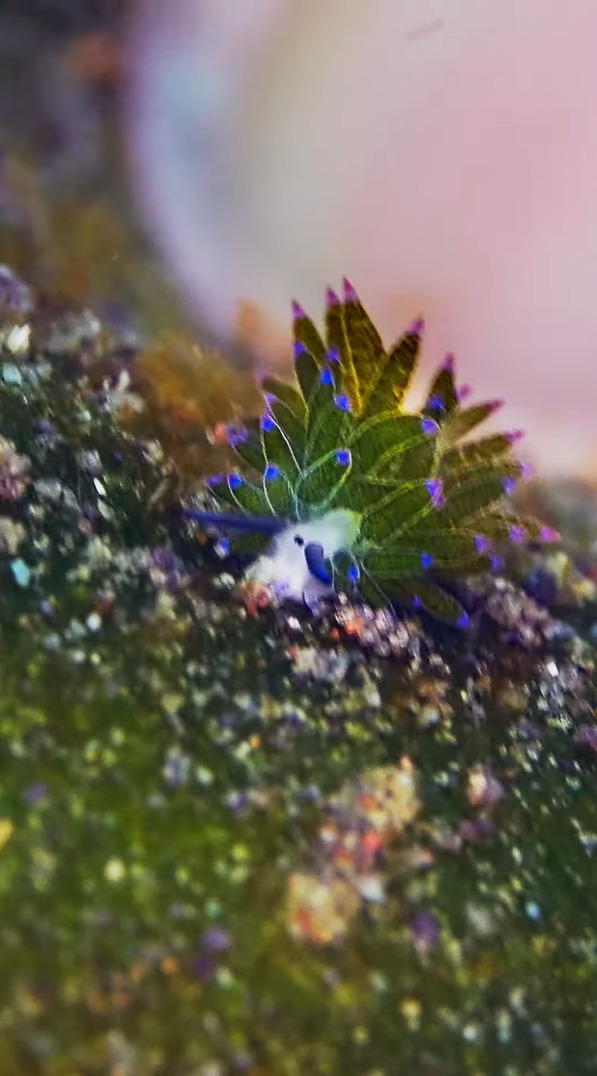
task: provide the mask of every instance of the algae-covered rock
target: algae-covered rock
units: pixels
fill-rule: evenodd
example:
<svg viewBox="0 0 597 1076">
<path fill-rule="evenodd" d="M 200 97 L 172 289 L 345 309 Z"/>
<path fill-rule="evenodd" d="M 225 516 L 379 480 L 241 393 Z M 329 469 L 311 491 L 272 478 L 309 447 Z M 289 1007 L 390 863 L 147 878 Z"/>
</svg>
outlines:
<svg viewBox="0 0 597 1076">
<path fill-rule="evenodd" d="M 0 1068 L 3 1073 L 190 1076 L 339 1073 L 362 1076 L 592 1073 L 597 1049 L 597 834 L 595 686 L 590 604 L 543 603 L 509 577 L 484 575 L 462 592 L 470 616 L 466 630 L 341 597 L 314 610 L 287 604 L 250 615 L 231 587 L 239 568 L 178 511 L 185 482 L 163 444 L 132 433 L 122 423 L 123 362 L 117 341 L 102 340 L 97 360 L 111 373 L 97 379 L 85 361 L 44 348 L 43 331 L 33 323 L 30 349 L 0 355 L 20 376 L 0 377 L 0 769 Z M 574 568 L 588 579 L 587 561 Z"/>
</svg>

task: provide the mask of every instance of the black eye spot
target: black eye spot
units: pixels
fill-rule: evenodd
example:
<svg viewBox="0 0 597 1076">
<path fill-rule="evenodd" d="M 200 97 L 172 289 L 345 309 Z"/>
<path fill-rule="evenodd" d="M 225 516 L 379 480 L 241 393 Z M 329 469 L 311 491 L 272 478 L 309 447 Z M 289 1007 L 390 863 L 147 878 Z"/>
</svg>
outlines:
<svg viewBox="0 0 597 1076">
<path fill-rule="evenodd" d="M 294 536 L 294 542 L 300 547 L 304 546 L 304 539 L 298 534 Z"/>
</svg>

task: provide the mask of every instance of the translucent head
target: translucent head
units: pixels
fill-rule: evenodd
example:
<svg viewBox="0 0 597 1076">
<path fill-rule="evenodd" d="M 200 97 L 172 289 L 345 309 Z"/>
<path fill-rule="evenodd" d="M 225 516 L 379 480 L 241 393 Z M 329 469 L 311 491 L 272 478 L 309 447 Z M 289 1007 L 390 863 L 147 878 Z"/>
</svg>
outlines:
<svg viewBox="0 0 597 1076">
<path fill-rule="evenodd" d="M 333 588 L 317 579 L 308 568 L 304 551 L 307 544 L 316 543 L 322 545 L 326 558 L 331 560 L 340 551 L 351 551 L 358 534 L 358 515 L 346 510 L 337 510 L 310 522 L 292 524 L 279 533 L 272 542 L 267 551 L 254 562 L 245 574 L 245 581 L 257 583 L 268 587 L 277 598 L 298 601 L 319 597 L 333 592 Z"/>
</svg>

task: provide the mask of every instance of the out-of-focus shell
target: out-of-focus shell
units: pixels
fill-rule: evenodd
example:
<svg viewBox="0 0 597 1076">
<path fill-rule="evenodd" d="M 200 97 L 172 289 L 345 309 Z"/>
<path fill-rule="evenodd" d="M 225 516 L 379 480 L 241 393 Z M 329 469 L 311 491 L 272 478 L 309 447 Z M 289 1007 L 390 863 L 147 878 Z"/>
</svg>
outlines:
<svg viewBox="0 0 597 1076">
<path fill-rule="evenodd" d="M 325 283 L 349 275 L 387 337 L 396 336 L 406 321 L 421 310 L 427 318 L 426 363 L 436 363 L 445 344 L 458 354 L 460 370 L 480 395 L 506 395 L 511 424 L 528 428 L 532 457 L 551 472 L 586 471 L 597 458 L 594 375 L 597 352 L 597 306 L 594 281 L 597 262 L 597 127 L 595 123 L 597 10 L 594 0 L 477 0 L 249 0 L 139 0 L 132 30 L 133 52 L 128 114 L 132 167 L 147 221 L 191 303 L 223 338 L 246 335 L 262 359 L 279 360 L 289 333 L 288 303 L 292 296 L 317 309 Z"/>
</svg>

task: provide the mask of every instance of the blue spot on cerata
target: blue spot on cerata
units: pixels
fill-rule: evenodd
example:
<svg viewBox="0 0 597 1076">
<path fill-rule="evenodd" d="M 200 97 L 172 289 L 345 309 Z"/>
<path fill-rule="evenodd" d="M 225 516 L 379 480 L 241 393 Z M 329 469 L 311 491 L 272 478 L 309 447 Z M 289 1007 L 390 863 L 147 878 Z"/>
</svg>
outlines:
<svg viewBox="0 0 597 1076">
<path fill-rule="evenodd" d="M 327 367 L 322 370 L 320 376 L 320 380 L 321 384 L 325 385 L 330 386 L 334 384 L 334 380 L 332 370 Z"/>
<path fill-rule="evenodd" d="M 432 436 L 436 434 L 438 430 L 437 423 L 433 419 L 429 418 L 423 418 L 421 421 L 421 427 L 424 434 L 428 436 Z"/>
<path fill-rule="evenodd" d="M 274 463 L 267 466 L 264 472 L 264 479 L 269 482 L 278 478 L 280 474 L 280 469 L 278 465 Z"/>
<path fill-rule="evenodd" d="M 349 449 L 340 449 L 336 451 L 335 457 L 337 462 L 342 466 L 350 466 L 352 457 Z"/>
<path fill-rule="evenodd" d="M 346 412 L 350 412 L 351 408 L 350 398 L 345 394 L 339 394 L 334 397 L 334 403 L 337 407 Z"/>
<path fill-rule="evenodd" d="M 427 553 L 423 553 L 421 556 L 421 564 L 424 569 L 428 568 L 432 565 L 433 561 L 433 557 Z"/>
</svg>

